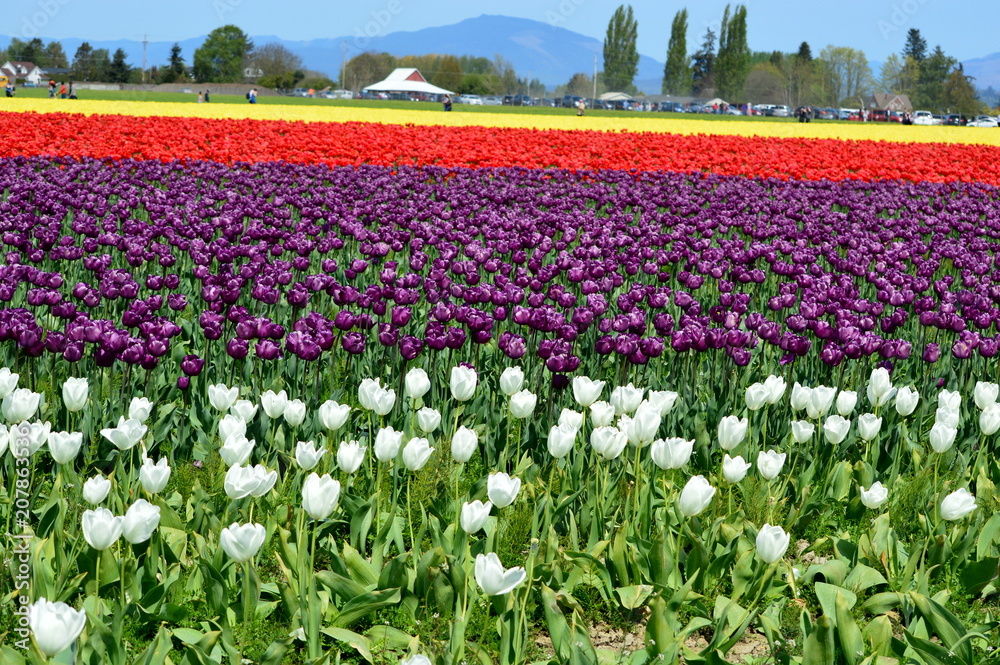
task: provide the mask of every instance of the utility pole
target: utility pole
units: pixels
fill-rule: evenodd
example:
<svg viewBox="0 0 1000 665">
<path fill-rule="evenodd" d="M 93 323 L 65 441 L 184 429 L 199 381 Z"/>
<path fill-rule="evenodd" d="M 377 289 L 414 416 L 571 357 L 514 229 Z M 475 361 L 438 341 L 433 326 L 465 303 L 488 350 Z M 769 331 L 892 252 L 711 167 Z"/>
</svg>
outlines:
<svg viewBox="0 0 1000 665">
<path fill-rule="evenodd" d="M 340 86 L 342 90 L 347 90 L 346 79 L 346 59 L 347 45 L 345 40 L 342 44 L 342 56 L 341 79 Z"/>
<path fill-rule="evenodd" d="M 592 109 L 595 108 L 597 97 L 597 86 L 598 64 L 598 58 L 596 50 L 594 56 L 594 69 L 593 86 Z"/>
<path fill-rule="evenodd" d="M 143 44 L 143 54 L 142 77 L 142 82 L 145 83 L 146 81 L 147 59 L 147 51 L 148 35 L 144 35 Z"/>
</svg>

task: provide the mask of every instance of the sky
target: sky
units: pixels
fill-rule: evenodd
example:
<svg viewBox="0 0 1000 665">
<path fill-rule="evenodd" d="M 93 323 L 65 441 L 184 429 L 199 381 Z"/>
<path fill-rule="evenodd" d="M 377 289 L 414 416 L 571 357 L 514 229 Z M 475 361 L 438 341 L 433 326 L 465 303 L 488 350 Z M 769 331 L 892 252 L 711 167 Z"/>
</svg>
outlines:
<svg viewBox="0 0 1000 665">
<path fill-rule="evenodd" d="M 551 23 L 602 40 L 610 17 L 618 3 L 593 0 L 506 0 L 502 3 L 473 0 L 288 0 L 278 3 L 266 0 L 172 0 L 168 2 L 125 0 L 30 0 L 12 5 L 6 12 L 3 31 L 12 37 L 77 38 L 97 40 L 142 39 L 145 35 L 152 41 L 178 41 L 204 35 L 220 25 L 234 23 L 251 35 L 273 35 L 290 41 L 350 35 L 365 31 L 383 34 L 449 24 L 484 14 L 502 14 Z M 748 40 L 751 50 L 791 52 L 806 40 L 816 56 L 828 44 L 862 49 L 870 61 L 879 62 L 903 49 L 907 29 L 918 28 L 931 48 L 939 43 L 947 54 L 963 61 L 1000 51 L 995 21 L 983 19 L 1000 16 L 1000 7 L 995 0 L 967 0 L 958 4 L 941 0 L 745 0 L 748 12 Z M 654 0 L 632 0 L 638 24 L 638 51 L 663 62 L 674 13 L 685 5 Z M 717 29 L 726 1 L 703 0 L 689 3 L 688 51 L 695 52 L 709 26 Z"/>
</svg>

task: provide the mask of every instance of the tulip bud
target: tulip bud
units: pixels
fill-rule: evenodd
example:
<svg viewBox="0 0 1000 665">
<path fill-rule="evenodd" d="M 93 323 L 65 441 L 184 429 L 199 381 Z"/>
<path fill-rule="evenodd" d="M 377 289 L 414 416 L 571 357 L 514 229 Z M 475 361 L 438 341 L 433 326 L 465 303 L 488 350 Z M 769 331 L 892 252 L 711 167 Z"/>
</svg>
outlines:
<svg viewBox="0 0 1000 665">
<path fill-rule="evenodd" d="M 977 507 L 975 498 L 966 488 L 961 488 L 945 497 L 940 506 L 940 513 L 942 518 L 948 521 L 954 521 L 962 518 L 972 513 Z"/>
<path fill-rule="evenodd" d="M 237 399 L 240 391 L 237 387 L 229 388 L 221 383 L 208 386 L 208 395 L 210 403 L 215 409 L 221 412 L 227 412 Z"/>
<path fill-rule="evenodd" d="M 219 451 L 220 455 L 227 466 L 240 465 L 244 465 L 249 459 L 255 446 L 255 440 L 248 440 L 245 436 L 237 435 L 226 440 Z"/>
<path fill-rule="evenodd" d="M 63 400 L 65 408 L 71 412 L 79 412 L 84 408 L 87 402 L 89 394 L 89 384 L 87 378 L 76 378 L 70 377 L 64 383 L 62 389 Z"/>
<path fill-rule="evenodd" d="M 605 381 L 595 381 L 585 376 L 579 376 L 573 378 L 572 385 L 574 398 L 579 405 L 584 408 L 592 406 L 600 397 L 605 386 Z"/>
<path fill-rule="evenodd" d="M 870 403 L 876 407 L 884 405 L 891 398 L 892 392 L 892 385 L 889 373 L 887 369 L 883 367 L 879 367 L 872 371 L 867 388 L 867 395 Z"/>
<path fill-rule="evenodd" d="M 687 440 L 677 437 L 672 437 L 667 439 L 654 441 L 651 448 L 651 456 L 657 467 L 664 470 L 681 468 L 689 461 L 693 451 L 694 440 Z"/>
<path fill-rule="evenodd" d="M 547 442 L 547 447 L 550 454 L 557 459 L 564 457 L 572 450 L 575 440 L 576 430 L 565 428 L 559 425 L 554 425 L 549 432 Z"/>
<path fill-rule="evenodd" d="M 1000 428 L 1000 404 L 994 403 L 987 406 L 981 413 L 979 421 L 981 432 L 983 436 L 990 436 L 996 433 Z"/>
<path fill-rule="evenodd" d="M 512 416 L 518 419 L 525 419 L 531 416 L 534 411 L 537 401 L 536 395 L 527 390 L 523 390 L 513 394 L 510 398 L 509 409 Z"/>
<path fill-rule="evenodd" d="M 974 400 L 977 406 L 981 410 L 985 410 L 990 406 L 997 402 L 998 394 L 1000 391 L 1000 385 L 995 383 L 978 381 L 974 390 Z"/>
<path fill-rule="evenodd" d="M 832 415 L 827 418 L 824 423 L 823 428 L 824 436 L 829 444 L 836 445 L 842 442 L 846 437 L 849 432 L 851 422 L 839 415 Z"/>
<path fill-rule="evenodd" d="M 318 464 L 327 451 L 322 446 L 317 449 L 313 441 L 298 441 L 296 446 L 295 459 L 298 466 L 304 470 L 311 470 Z"/>
<path fill-rule="evenodd" d="M 71 433 L 65 432 L 50 432 L 47 437 L 48 441 L 49 451 L 55 461 L 60 464 L 67 464 L 76 458 L 82 446 L 82 433 L 78 432 Z"/>
<path fill-rule="evenodd" d="M 861 488 L 860 495 L 861 501 L 863 505 L 870 509 L 877 509 L 887 501 L 888 495 L 887 489 L 879 482 L 876 482 L 867 489 Z"/>
<path fill-rule="evenodd" d="M 698 475 L 689 479 L 682 491 L 680 495 L 678 504 L 682 514 L 688 517 L 695 517 L 707 508 L 715 494 L 716 490 L 703 476 Z"/>
<path fill-rule="evenodd" d="M 614 407 L 616 415 L 629 414 L 635 411 L 639 407 L 646 389 L 636 388 L 631 382 L 625 386 L 618 386 L 612 391 L 610 399 L 610 404 Z"/>
<path fill-rule="evenodd" d="M 123 534 L 128 543 L 137 544 L 148 541 L 160 523 L 160 507 L 152 505 L 144 499 L 138 499 L 126 512 L 122 525 Z"/>
<path fill-rule="evenodd" d="M 770 394 L 767 388 L 761 383 L 754 383 L 747 388 L 745 392 L 745 401 L 748 409 L 752 411 L 758 410 L 766 404 Z"/>
<path fill-rule="evenodd" d="M 774 563 L 783 557 L 789 545 L 790 537 L 780 526 L 772 526 L 765 523 L 758 533 L 756 540 L 756 546 L 757 554 L 764 562 L 769 564 Z"/>
<path fill-rule="evenodd" d="M 341 442 L 337 452 L 337 463 L 339 468 L 348 474 L 353 474 L 358 470 L 363 462 L 365 454 L 365 448 L 360 445 L 358 441 L 351 441 L 349 442 Z"/>
<path fill-rule="evenodd" d="M 124 516 L 115 516 L 107 508 L 99 508 L 94 510 L 85 510 L 82 516 L 82 527 L 85 540 L 93 548 L 100 551 L 109 548 L 122 534 Z"/>
<path fill-rule="evenodd" d="M 610 461 L 621 455 L 628 442 L 626 434 L 611 426 L 596 427 L 592 432 L 590 440 L 594 450 L 605 459 Z"/>
<path fill-rule="evenodd" d="M 836 398 L 836 406 L 838 414 L 843 417 L 846 417 L 852 413 L 856 405 L 858 397 L 857 392 L 851 391 L 841 391 Z"/>
<path fill-rule="evenodd" d="M 490 596 L 505 595 L 526 580 L 525 570 L 521 567 L 515 567 L 505 570 L 496 554 L 492 552 L 486 555 L 478 554 L 476 559 L 475 570 L 475 578 L 478 584 L 485 594 Z"/>
<path fill-rule="evenodd" d="M 521 486 L 521 482 L 519 478 L 513 478 L 505 473 L 493 473 L 488 477 L 487 494 L 492 504 L 498 508 L 503 508 L 512 504 L 516 498 Z"/>
<path fill-rule="evenodd" d="M 615 408 L 607 402 L 601 401 L 596 401 L 590 405 L 591 417 L 592 424 L 594 428 L 609 426 L 613 421 L 615 414 Z"/>
<path fill-rule="evenodd" d="M 250 422 L 255 415 L 259 406 L 248 400 L 238 400 L 230 407 L 229 414 L 241 419 L 245 422 Z"/>
<path fill-rule="evenodd" d="M 792 421 L 791 424 L 792 437 L 795 442 L 801 444 L 810 440 L 815 432 L 815 428 L 814 424 L 808 421 Z"/>
<path fill-rule="evenodd" d="M 928 435 L 930 445 L 935 452 L 942 454 L 948 451 L 954 443 L 957 433 L 957 429 L 943 422 L 935 422 Z"/>
<path fill-rule="evenodd" d="M 762 384 L 767 392 L 765 400 L 767 404 L 772 405 L 777 404 L 782 397 L 786 389 L 786 383 L 784 378 L 773 375 L 769 375 Z"/>
<path fill-rule="evenodd" d="M 769 481 L 774 479 L 781 471 L 786 458 L 786 453 L 778 453 L 772 450 L 767 450 L 758 452 L 757 465 L 758 469 L 762 477 Z"/>
<path fill-rule="evenodd" d="M 794 411 L 799 411 L 806 408 L 811 399 L 811 388 L 801 385 L 797 382 L 794 383 L 791 395 L 791 406 Z"/>
<path fill-rule="evenodd" d="M 733 450 L 744 440 L 748 430 L 749 422 L 747 418 L 740 419 L 734 415 L 729 415 L 721 419 L 718 426 L 718 437 L 720 445 L 723 450 Z"/>
<path fill-rule="evenodd" d="M 296 427 L 302 424 L 305 418 L 306 412 L 306 406 L 300 399 L 288 400 L 282 415 L 287 424 L 292 427 Z"/>
<path fill-rule="evenodd" d="M 280 418 L 284 414 L 288 401 L 287 393 L 283 390 L 277 393 L 269 390 L 261 395 L 261 405 L 265 413 L 269 418 L 274 419 Z"/>
<path fill-rule="evenodd" d="M 27 622 L 37 647 L 47 658 L 51 658 L 68 649 L 79 637 L 86 623 L 86 614 L 84 610 L 76 610 L 63 602 L 50 602 L 45 597 L 41 597 L 27 608 Z"/>
<path fill-rule="evenodd" d="M 425 433 L 431 433 L 437 429 L 441 422 L 441 415 L 439 411 L 426 407 L 422 407 L 416 414 L 416 419 L 418 427 Z"/>
<path fill-rule="evenodd" d="M 84 498 L 88 503 L 96 505 L 102 502 L 109 494 L 111 487 L 111 482 L 105 477 L 99 475 L 89 479 L 84 483 L 82 492 Z"/>
<path fill-rule="evenodd" d="M 477 499 L 476 501 L 464 503 L 461 510 L 460 521 L 461 528 L 469 535 L 476 533 L 483 528 L 488 520 L 492 506 L 492 503 L 488 501 L 485 504 Z"/>
<path fill-rule="evenodd" d="M 168 460 L 164 456 L 155 465 L 149 457 L 145 459 L 139 473 L 140 482 L 144 490 L 151 494 L 155 494 L 163 490 L 169 480 L 171 473 L 171 469 L 168 464 Z"/>
<path fill-rule="evenodd" d="M 521 391 L 524 380 L 524 374 L 522 369 L 518 367 L 507 367 L 500 376 L 499 383 L 500 389 L 503 394 L 510 397 Z"/>
<path fill-rule="evenodd" d="M 474 370 L 465 366 L 458 366 L 452 368 L 450 379 L 450 387 L 453 398 L 457 401 L 462 402 L 467 401 L 473 397 L 478 383 L 478 376 Z"/>
<path fill-rule="evenodd" d="M 318 413 L 320 422 L 324 428 L 330 431 L 334 431 L 342 427 L 346 422 L 349 416 L 351 410 L 348 405 L 342 405 L 337 402 L 332 400 L 328 400 L 319 407 Z"/>
<path fill-rule="evenodd" d="M 247 524 L 241 525 L 235 522 L 229 526 L 223 529 L 220 535 L 220 545 L 230 558 L 239 563 L 251 560 L 256 554 L 265 541 L 267 535 L 265 527 L 259 524 Z"/>
<path fill-rule="evenodd" d="M 409 370 L 404 379 L 404 396 L 414 400 L 422 398 L 430 389 L 430 380 L 425 370 L 421 368 L 417 367 Z"/>
<path fill-rule="evenodd" d="M 394 460 L 398 454 L 401 446 L 403 433 L 395 431 L 392 427 L 386 427 L 379 430 L 376 436 L 374 447 L 374 452 L 377 459 L 382 462 L 386 462 Z"/>
<path fill-rule="evenodd" d="M 898 414 L 904 417 L 911 415 L 914 411 L 919 401 L 919 392 L 909 387 L 904 387 L 899 390 L 896 396 L 895 407 Z"/>
<path fill-rule="evenodd" d="M 419 471 L 426 463 L 435 449 L 429 445 L 429 441 L 425 438 L 416 437 L 411 439 L 403 449 L 402 454 L 402 460 L 407 469 L 411 471 Z"/>
<path fill-rule="evenodd" d="M 473 430 L 461 425 L 452 437 L 451 453 L 455 461 L 459 463 L 464 463 L 468 461 L 476 450 L 478 446 L 478 436 Z"/>
<path fill-rule="evenodd" d="M 136 397 L 131 400 L 129 408 L 129 418 L 144 423 L 149 418 L 153 404 L 145 397 Z"/>
<path fill-rule="evenodd" d="M 879 434 L 882 423 L 882 418 L 869 413 L 859 416 L 857 425 L 860 438 L 865 441 L 871 441 Z"/>
<path fill-rule="evenodd" d="M 659 408 L 661 417 L 667 416 L 674 407 L 678 398 L 678 393 L 673 391 L 666 390 L 662 391 L 658 391 L 650 390 L 647 395 L 647 400 Z"/>
<path fill-rule="evenodd" d="M 732 459 L 727 453 L 724 457 L 722 467 L 724 479 L 733 484 L 740 482 L 746 476 L 747 472 L 752 465 L 740 456 Z"/>
</svg>

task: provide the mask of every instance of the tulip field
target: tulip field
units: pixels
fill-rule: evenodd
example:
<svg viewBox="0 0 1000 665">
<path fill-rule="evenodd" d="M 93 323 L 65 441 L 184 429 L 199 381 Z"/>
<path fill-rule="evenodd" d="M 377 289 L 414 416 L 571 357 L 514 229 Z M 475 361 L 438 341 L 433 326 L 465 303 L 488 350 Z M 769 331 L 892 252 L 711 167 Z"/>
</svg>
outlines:
<svg viewBox="0 0 1000 665">
<path fill-rule="evenodd" d="M 853 665 L 1000 663 L 1000 363 L 1000 133 L 990 129 L 622 119 L 365 110 L 136 103 L 51 104 L 10 99 L 0 114 L 12 137 L 0 150 L 0 664 L 150 665 L 400 663 L 411 665 L 723 663 Z"/>
</svg>

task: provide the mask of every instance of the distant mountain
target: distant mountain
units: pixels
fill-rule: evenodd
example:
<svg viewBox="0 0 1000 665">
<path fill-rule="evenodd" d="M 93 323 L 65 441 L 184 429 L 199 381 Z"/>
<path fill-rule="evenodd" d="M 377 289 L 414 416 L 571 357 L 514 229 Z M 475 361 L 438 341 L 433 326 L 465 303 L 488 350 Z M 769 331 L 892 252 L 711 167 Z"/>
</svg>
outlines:
<svg viewBox="0 0 1000 665">
<path fill-rule="evenodd" d="M 260 45 L 271 42 L 280 43 L 301 57 L 305 67 L 326 73 L 335 79 L 340 70 L 345 44 L 348 59 L 364 51 L 386 52 L 398 56 L 437 53 L 493 58 L 497 53 L 512 63 L 519 76 L 539 79 L 551 88 L 566 83 L 577 71 L 593 75 L 595 52 L 598 57 L 598 68 L 603 66 L 602 44 L 600 40 L 542 22 L 504 16 L 484 15 L 454 24 L 408 32 L 393 32 L 369 37 L 363 34 L 303 41 L 291 41 L 272 36 L 252 36 L 254 43 Z M 641 54 L 635 85 L 646 93 L 659 93 L 664 63 Z M 89 41 L 93 48 L 106 48 L 112 53 L 119 48 L 124 49 L 132 66 L 142 66 L 142 42 L 128 40 L 106 41 Z M 165 65 L 173 42 L 149 42 L 146 47 L 146 66 Z M 186 62 L 191 64 L 194 50 L 205 41 L 203 36 L 179 42 Z M 64 50 L 70 59 L 84 39 L 60 39 Z M 9 44 L 9 37 L 0 37 L 0 48 Z"/>
<path fill-rule="evenodd" d="M 984 89 L 989 87 L 1000 88 L 1000 51 L 986 56 L 965 61 L 963 64 L 966 75 L 971 76 L 975 78 L 974 84 L 977 88 Z"/>
</svg>

